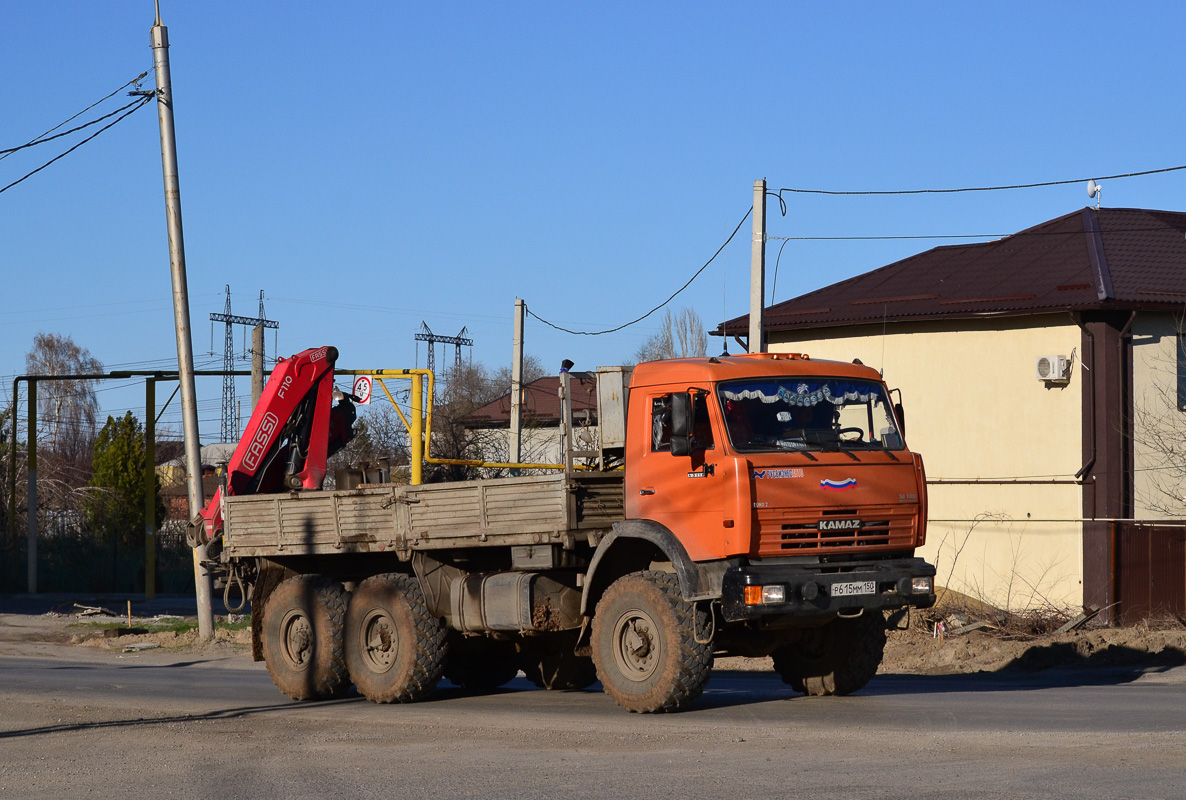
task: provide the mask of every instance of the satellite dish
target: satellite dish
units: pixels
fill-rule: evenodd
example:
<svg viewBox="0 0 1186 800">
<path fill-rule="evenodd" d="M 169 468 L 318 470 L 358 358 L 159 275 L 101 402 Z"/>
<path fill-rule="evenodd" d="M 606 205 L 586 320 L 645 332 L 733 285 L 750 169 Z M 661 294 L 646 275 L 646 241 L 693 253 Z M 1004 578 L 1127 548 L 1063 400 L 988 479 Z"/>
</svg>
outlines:
<svg viewBox="0 0 1186 800">
<path fill-rule="evenodd" d="M 1096 183 L 1093 179 L 1089 179 L 1087 186 L 1087 191 L 1089 198 L 1093 198 L 1096 199 L 1096 208 L 1099 209 L 1100 198 L 1102 191 L 1102 186 Z"/>
</svg>

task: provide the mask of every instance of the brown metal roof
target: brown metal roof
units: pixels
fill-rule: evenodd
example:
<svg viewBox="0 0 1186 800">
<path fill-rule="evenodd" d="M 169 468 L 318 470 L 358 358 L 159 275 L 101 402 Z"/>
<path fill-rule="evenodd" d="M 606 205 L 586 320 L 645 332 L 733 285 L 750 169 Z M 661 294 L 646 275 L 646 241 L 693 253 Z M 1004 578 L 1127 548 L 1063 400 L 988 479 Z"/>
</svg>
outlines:
<svg viewBox="0 0 1186 800">
<path fill-rule="evenodd" d="M 559 423 L 561 412 L 559 397 L 560 376 L 549 376 L 537 380 L 524 386 L 523 421 L 538 426 L 555 425 Z M 510 392 L 496 400 L 481 407 L 465 417 L 465 422 L 472 427 L 500 427 L 510 425 Z M 573 373 L 570 386 L 573 412 L 588 410 L 595 416 L 597 410 L 596 385 L 595 380 L 581 380 Z"/>
<path fill-rule="evenodd" d="M 768 331 L 998 314 L 1021 315 L 1104 308 L 1180 307 L 1186 303 L 1186 213 L 1137 209 L 1085 208 L 996 241 L 939 247 L 767 308 L 765 320 Z M 744 336 L 748 331 L 747 314 L 730 320 L 713 332 Z"/>
</svg>

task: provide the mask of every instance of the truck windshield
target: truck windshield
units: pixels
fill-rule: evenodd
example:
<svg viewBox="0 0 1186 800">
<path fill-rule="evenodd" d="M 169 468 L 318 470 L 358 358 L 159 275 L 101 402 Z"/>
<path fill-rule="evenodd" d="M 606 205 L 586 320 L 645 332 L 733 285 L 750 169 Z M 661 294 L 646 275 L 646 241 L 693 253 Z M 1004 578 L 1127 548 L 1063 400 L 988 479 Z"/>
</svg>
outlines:
<svg viewBox="0 0 1186 800">
<path fill-rule="evenodd" d="M 723 383 L 717 389 L 729 437 L 734 449 L 740 452 L 763 452 L 796 450 L 879 449 L 898 450 L 903 448 L 903 441 L 888 400 L 886 389 L 878 382 L 829 378 L 753 379 Z"/>
</svg>

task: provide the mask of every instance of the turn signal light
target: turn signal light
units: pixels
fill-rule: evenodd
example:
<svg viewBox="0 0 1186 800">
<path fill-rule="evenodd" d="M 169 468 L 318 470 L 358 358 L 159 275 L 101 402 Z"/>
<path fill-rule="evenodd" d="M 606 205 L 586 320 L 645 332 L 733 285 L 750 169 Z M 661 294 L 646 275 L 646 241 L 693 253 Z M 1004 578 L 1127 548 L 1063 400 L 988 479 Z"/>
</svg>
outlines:
<svg viewBox="0 0 1186 800">
<path fill-rule="evenodd" d="M 765 586 L 744 586 L 744 601 L 746 605 L 753 605 L 777 603 L 784 603 L 786 599 L 786 587 L 782 585 L 769 585 Z"/>
</svg>

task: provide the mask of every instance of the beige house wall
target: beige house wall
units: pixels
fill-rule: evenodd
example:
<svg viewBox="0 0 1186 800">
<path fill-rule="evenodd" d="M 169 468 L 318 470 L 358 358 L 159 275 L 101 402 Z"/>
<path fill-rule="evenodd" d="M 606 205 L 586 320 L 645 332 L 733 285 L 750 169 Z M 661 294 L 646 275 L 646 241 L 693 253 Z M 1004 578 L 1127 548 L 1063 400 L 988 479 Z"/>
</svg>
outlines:
<svg viewBox="0 0 1186 800">
<path fill-rule="evenodd" d="M 1134 517 L 1144 519 L 1180 517 L 1186 514 L 1186 473 L 1186 457 L 1181 448 L 1186 442 L 1186 412 L 1177 409 L 1178 363 L 1178 339 L 1181 328 L 1181 319 L 1169 313 L 1141 313 L 1132 324 L 1133 398 Z"/>
<path fill-rule="evenodd" d="M 806 352 L 810 357 L 850 361 L 856 358 L 883 371 L 888 386 L 901 389 L 905 412 L 905 432 L 911 449 L 923 455 L 929 482 L 929 524 L 926 544 L 919 554 L 936 565 L 940 584 L 995 604 L 1017 609 L 1045 606 L 1074 607 L 1082 605 L 1082 493 L 1073 476 L 1082 466 L 1082 371 L 1078 356 L 1082 332 L 1066 315 L 960 321 L 958 331 L 925 324 L 869 328 L 836 328 L 799 334 L 771 334 L 771 352 Z M 1035 377 L 1038 355 L 1076 355 L 1069 384 L 1048 384 Z M 1017 479 L 1031 483 L 1001 483 Z"/>
</svg>

